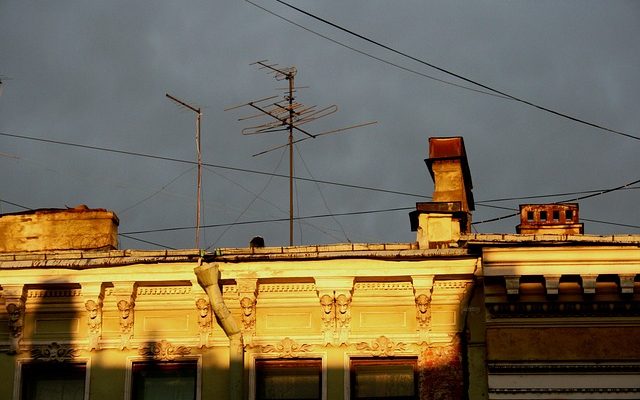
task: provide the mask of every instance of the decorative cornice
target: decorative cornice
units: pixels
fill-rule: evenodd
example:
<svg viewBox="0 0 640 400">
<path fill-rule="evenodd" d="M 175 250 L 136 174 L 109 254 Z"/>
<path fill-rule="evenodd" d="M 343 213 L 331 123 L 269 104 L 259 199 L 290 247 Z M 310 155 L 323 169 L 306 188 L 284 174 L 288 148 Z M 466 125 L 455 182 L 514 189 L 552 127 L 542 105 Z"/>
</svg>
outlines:
<svg viewBox="0 0 640 400">
<path fill-rule="evenodd" d="M 152 296 L 163 295 L 189 295 L 192 291 L 192 286 L 171 286 L 151 287 L 147 287 L 143 286 L 137 288 L 137 295 L 148 295 Z"/>
<path fill-rule="evenodd" d="M 29 289 L 27 292 L 27 297 L 30 298 L 57 297 L 76 297 L 81 295 L 81 289 L 71 289 L 68 288 L 64 289 Z"/>
<path fill-rule="evenodd" d="M 566 373 L 604 373 L 627 372 L 640 372 L 640 363 L 623 363 L 601 364 L 586 364 L 568 363 L 564 364 L 530 363 L 488 363 L 488 369 L 490 372 L 503 373 L 543 373 L 547 372 Z"/>
<path fill-rule="evenodd" d="M 294 340 L 287 337 L 280 342 L 276 345 L 268 345 L 262 346 L 261 351 L 264 353 L 277 353 L 279 357 L 284 358 L 294 358 L 299 356 L 298 353 L 302 353 L 309 352 L 312 346 L 308 344 L 299 344 Z"/>
<path fill-rule="evenodd" d="M 376 290 L 389 291 L 393 290 L 404 291 L 413 291 L 413 286 L 411 282 L 358 282 L 354 284 L 354 290 L 363 290 L 372 291 Z"/>
<path fill-rule="evenodd" d="M 603 316 L 611 317 L 616 316 L 636 316 L 640 315 L 640 302 L 634 301 L 588 302 L 565 302 L 548 301 L 544 302 L 516 302 L 487 304 L 487 309 L 493 318 L 537 317 L 542 317 Z"/>
<path fill-rule="evenodd" d="M 294 283 L 290 284 L 259 284 L 259 293 L 282 293 L 305 292 L 316 292 L 316 285 L 313 283 Z"/>
<path fill-rule="evenodd" d="M 74 348 L 61 345 L 56 342 L 52 342 L 51 344 L 43 346 L 38 347 L 31 349 L 31 356 L 34 360 L 45 361 L 49 361 L 62 362 L 67 361 L 73 359 L 77 357 L 78 350 Z"/>
<path fill-rule="evenodd" d="M 397 351 L 405 351 L 408 345 L 404 343 L 395 343 L 391 340 L 384 336 L 382 336 L 370 343 L 362 342 L 356 344 L 356 349 L 363 351 L 369 351 L 373 356 L 380 357 L 385 357 L 394 356 Z"/>
<path fill-rule="evenodd" d="M 434 282 L 434 288 L 439 289 L 466 289 L 468 285 L 469 285 L 473 282 L 466 280 L 443 280 L 441 281 L 437 280 L 435 281 Z"/>
<path fill-rule="evenodd" d="M 504 394 L 556 394 L 561 393 L 565 394 L 572 393 L 640 393 L 640 388 L 637 387 L 633 388 L 489 388 L 489 393 Z"/>
<path fill-rule="evenodd" d="M 191 349 L 185 346 L 175 346 L 164 339 L 159 342 L 151 343 L 144 347 L 140 348 L 138 353 L 141 355 L 155 360 L 168 361 L 174 360 L 175 358 L 187 355 L 191 353 Z"/>
</svg>

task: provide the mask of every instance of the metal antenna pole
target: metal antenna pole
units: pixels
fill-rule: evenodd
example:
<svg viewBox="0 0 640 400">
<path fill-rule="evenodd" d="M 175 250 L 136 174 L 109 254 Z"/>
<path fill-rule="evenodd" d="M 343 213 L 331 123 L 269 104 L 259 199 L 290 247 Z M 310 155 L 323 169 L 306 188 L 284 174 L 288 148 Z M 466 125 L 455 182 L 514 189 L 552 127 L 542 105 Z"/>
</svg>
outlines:
<svg viewBox="0 0 640 400">
<path fill-rule="evenodd" d="M 294 78 L 297 72 L 296 67 L 281 67 L 276 64 L 271 64 L 266 60 L 262 60 L 251 64 L 259 65 L 259 69 L 264 69 L 278 81 L 288 80 L 288 87 L 277 90 L 285 90 L 283 100 L 275 102 L 272 100 L 279 96 L 270 96 L 225 109 L 227 111 L 247 106 L 259 111 L 259 113 L 239 118 L 239 121 L 251 120 L 264 116 L 272 117 L 270 121 L 242 129 L 242 135 L 253 135 L 287 131 L 288 135 L 287 143 L 262 151 L 253 156 L 261 155 L 286 146 L 289 146 L 289 216 L 289 229 L 290 245 L 294 246 L 294 190 L 293 186 L 294 176 L 294 157 L 293 144 L 311 138 L 342 132 L 359 127 L 363 127 L 377 123 L 376 121 L 335 129 L 315 134 L 305 130 L 301 126 L 337 112 L 337 105 L 332 105 L 319 109 L 315 106 L 307 106 L 294 101 L 294 94 L 297 90 L 294 83 Z M 294 130 L 307 136 L 294 139 Z"/>
<path fill-rule="evenodd" d="M 288 80 L 289 86 L 289 113 L 288 128 L 289 134 L 288 139 L 290 164 L 289 168 L 290 170 L 289 183 L 290 205 L 289 209 L 290 217 L 289 225 L 290 231 L 290 246 L 294 246 L 294 225 L 293 221 L 294 216 L 293 191 L 293 176 L 294 172 L 293 165 L 293 159 L 294 155 L 293 148 L 293 132 L 294 114 L 293 101 L 294 79 L 294 74 L 288 74 L 286 79 Z"/>
<path fill-rule="evenodd" d="M 191 105 L 167 93 L 166 92 L 166 97 L 180 105 L 196 113 L 196 135 L 195 133 L 197 162 L 198 166 L 197 171 L 197 193 L 196 216 L 195 243 L 195 248 L 200 248 L 199 243 L 201 214 L 201 174 L 202 170 L 201 147 L 201 120 L 202 114 L 201 109 Z"/>
</svg>

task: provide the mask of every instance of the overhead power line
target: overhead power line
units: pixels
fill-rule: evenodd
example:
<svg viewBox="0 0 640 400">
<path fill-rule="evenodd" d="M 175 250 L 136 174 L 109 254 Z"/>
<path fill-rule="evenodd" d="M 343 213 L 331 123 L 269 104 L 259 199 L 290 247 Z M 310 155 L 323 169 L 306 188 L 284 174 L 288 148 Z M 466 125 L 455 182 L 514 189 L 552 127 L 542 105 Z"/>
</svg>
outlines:
<svg viewBox="0 0 640 400">
<path fill-rule="evenodd" d="M 132 236 L 126 235 L 128 234 L 119 233 L 118 235 L 126 238 L 131 240 L 138 241 L 144 243 L 149 244 L 163 248 L 169 249 L 172 250 L 176 250 L 175 248 L 161 244 L 154 242 L 137 238 Z"/>
<path fill-rule="evenodd" d="M 282 0 L 274 0 L 277 2 L 312 18 L 379 47 L 444 73 L 492 92 L 508 98 L 512 100 L 561 117 L 604 131 L 640 141 L 640 137 L 616 130 L 569 115 L 535 103 L 494 88 L 475 80 L 471 79 L 449 70 L 403 52 L 353 31 L 288 3 Z"/>
<path fill-rule="evenodd" d="M 285 21 L 306 31 L 340 46 L 370 58 L 413 74 L 432 80 L 448 85 L 471 91 L 505 99 L 510 99 L 507 97 L 494 93 L 473 88 L 458 84 L 438 78 L 400 65 L 376 56 L 334 39 L 320 33 L 295 22 L 253 2 L 249 0 L 244 0 L 248 3 L 276 17 Z"/>
<path fill-rule="evenodd" d="M 294 217 L 294 220 L 299 220 L 323 218 L 327 218 L 339 216 L 349 216 L 367 214 L 412 210 L 416 207 L 400 207 L 398 208 L 392 208 L 380 210 L 373 210 L 328 214 L 321 214 L 315 215 Z M 214 224 L 204 225 L 200 226 L 203 228 L 211 228 L 241 225 L 245 225 L 289 221 L 289 218 L 279 218 L 275 219 L 269 219 L 249 221 L 243 221 L 231 223 Z M 188 227 L 178 227 L 164 228 L 145 230 L 126 232 L 123 234 L 130 235 L 148 233 L 175 231 L 193 229 L 193 225 Z"/>
<path fill-rule="evenodd" d="M 197 165 L 197 162 L 178 158 L 155 155 L 131 151 L 96 146 L 86 145 L 69 142 L 54 140 L 0 132 L 0 136 L 10 137 L 68 146 L 127 155 L 161 160 L 193 165 Z M 430 198 L 430 196 L 393 190 L 383 189 L 331 181 L 299 177 L 294 177 L 295 180 L 320 183 L 330 185 L 393 194 L 423 198 Z M 203 161 L 202 165 L 207 167 L 223 169 L 232 171 L 256 174 L 266 176 L 272 176 L 282 178 L 289 178 L 289 176 L 284 174 L 272 173 L 244 168 L 234 167 L 217 164 L 205 163 Z"/>
</svg>

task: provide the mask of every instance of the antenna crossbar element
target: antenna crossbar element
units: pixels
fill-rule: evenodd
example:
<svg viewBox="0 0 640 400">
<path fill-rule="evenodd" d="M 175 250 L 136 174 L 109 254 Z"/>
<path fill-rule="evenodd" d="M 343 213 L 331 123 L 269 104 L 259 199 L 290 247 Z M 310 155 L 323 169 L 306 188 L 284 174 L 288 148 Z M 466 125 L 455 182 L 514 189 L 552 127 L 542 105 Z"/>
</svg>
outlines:
<svg viewBox="0 0 640 400">
<path fill-rule="evenodd" d="M 296 88 L 294 80 L 298 70 L 294 67 L 283 67 L 265 60 L 259 60 L 250 65 L 258 65 L 258 69 L 265 70 L 278 81 L 287 80 L 288 86 L 282 100 L 273 102 L 278 96 L 267 97 L 225 109 L 227 111 L 242 107 L 250 107 L 259 111 L 259 114 L 253 114 L 239 118 L 238 121 L 252 120 L 261 116 L 266 116 L 272 119 L 261 124 L 244 128 L 241 132 L 244 135 L 250 135 L 263 134 L 284 131 L 288 131 L 288 142 L 253 155 L 258 156 L 285 147 L 289 146 L 289 216 L 290 245 L 293 245 L 293 223 L 294 219 L 293 204 L 293 145 L 304 140 L 378 123 L 374 121 L 315 134 L 299 127 L 337 112 L 338 106 L 332 105 L 317 109 L 317 105 L 307 106 L 295 101 Z M 304 133 L 305 137 L 294 139 L 294 132 Z"/>
</svg>

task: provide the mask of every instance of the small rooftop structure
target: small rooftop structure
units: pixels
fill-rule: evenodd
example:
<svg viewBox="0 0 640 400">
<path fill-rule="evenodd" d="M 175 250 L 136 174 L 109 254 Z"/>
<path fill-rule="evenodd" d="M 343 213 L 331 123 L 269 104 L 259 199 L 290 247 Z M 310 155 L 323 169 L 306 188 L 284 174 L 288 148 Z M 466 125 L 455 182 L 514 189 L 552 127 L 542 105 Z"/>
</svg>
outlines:
<svg viewBox="0 0 640 400">
<path fill-rule="evenodd" d="M 117 239 L 119 220 L 114 212 L 103 209 L 91 209 L 84 205 L 79 205 L 74 208 L 64 209 L 40 209 L 8 214 L 0 215 L 0 253 L 26 252 L 60 250 L 112 250 L 117 248 Z"/>
<path fill-rule="evenodd" d="M 475 207 L 472 191 L 472 182 L 463 137 L 431 137 L 429 141 L 429 158 L 425 160 L 427 166 L 434 183 L 434 193 L 431 202 L 420 202 L 416 204 L 416 210 L 410 213 L 411 231 L 417 231 L 417 241 L 421 248 L 440 248 L 447 247 L 458 240 L 460 235 L 471 231 L 471 212 Z"/>
<path fill-rule="evenodd" d="M 579 207 L 577 203 L 555 203 L 553 204 L 526 204 L 520 205 L 520 224 L 515 228 L 518 234 L 584 234 L 584 225 L 579 222 Z"/>
</svg>

